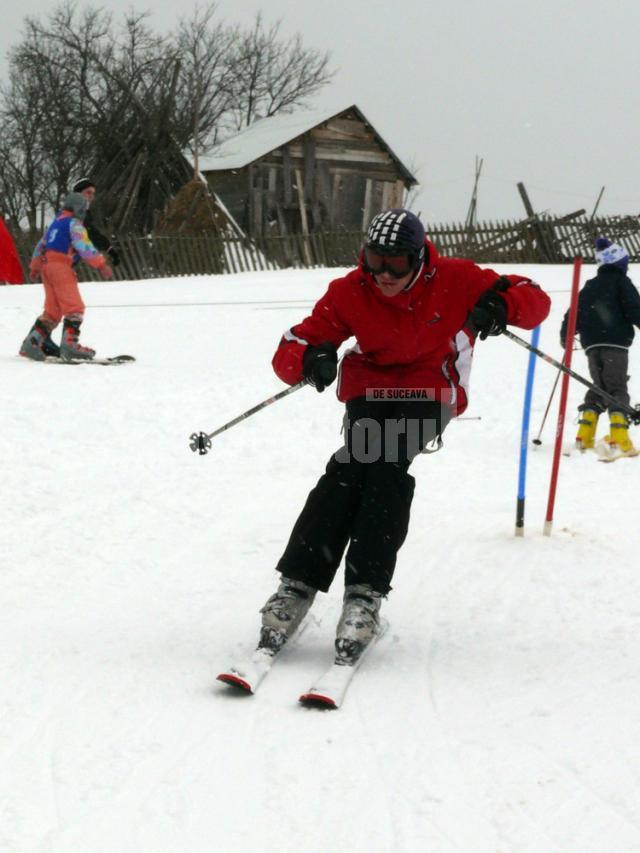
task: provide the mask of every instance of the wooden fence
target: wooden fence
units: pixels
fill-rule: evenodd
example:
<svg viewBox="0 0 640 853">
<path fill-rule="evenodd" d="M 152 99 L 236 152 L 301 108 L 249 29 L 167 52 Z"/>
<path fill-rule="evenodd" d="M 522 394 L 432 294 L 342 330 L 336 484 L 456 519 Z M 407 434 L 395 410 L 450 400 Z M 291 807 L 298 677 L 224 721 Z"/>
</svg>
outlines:
<svg viewBox="0 0 640 853">
<path fill-rule="evenodd" d="M 343 267 L 355 265 L 363 239 L 363 232 L 345 232 L 315 233 L 305 235 L 272 236 L 264 238 L 245 239 L 237 237 L 220 238 L 212 235 L 156 237 L 145 238 L 126 236 L 117 240 L 120 263 L 115 269 L 117 279 L 132 280 L 189 275 L 239 273 L 260 270 L 275 270 L 288 268 Z M 84 280 L 95 279 L 99 276 L 83 264 L 77 268 L 79 277 Z"/>
<path fill-rule="evenodd" d="M 331 267 L 347 267 L 355 264 L 364 238 L 362 231 L 341 231 L 247 239 L 236 237 L 194 236 L 146 237 L 122 236 L 117 240 L 121 263 L 116 269 L 116 278 L 122 280 L 140 280 L 159 277 L 233 273 L 290 268 Z M 482 263 L 569 263 L 579 254 L 588 262 L 594 262 L 594 238 L 601 233 L 623 245 L 629 251 L 631 262 L 640 262 L 640 217 L 630 216 L 592 218 L 571 215 L 567 217 L 534 216 L 520 221 L 485 222 L 471 228 L 461 224 L 427 224 L 427 234 L 442 255 L 469 258 Z M 83 280 L 94 279 L 98 276 L 83 264 L 76 269 Z M 28 265 L 28 249 L 24 245 L 23 261 Z"/>
<path fill-rule="evenodd" d="M 595 260 L 594 242 L 597 235 L 604 235 L 615 242 L 620 242 L 628 251 L 632 262 L 640 262 L 640 217 L 632 216 L 603 217 L 594 219 L 586 216 L 571 215 L 566 217 L 534 216 L 521 221 L 484 222 L 472 228 L 462 225 L 434 225 L 427 227 L 427 233 L 441 253 L 448 256 L 466 257 L 482 263 L 569 263 L 579 254 L 589 263 Z"/>
</svg>

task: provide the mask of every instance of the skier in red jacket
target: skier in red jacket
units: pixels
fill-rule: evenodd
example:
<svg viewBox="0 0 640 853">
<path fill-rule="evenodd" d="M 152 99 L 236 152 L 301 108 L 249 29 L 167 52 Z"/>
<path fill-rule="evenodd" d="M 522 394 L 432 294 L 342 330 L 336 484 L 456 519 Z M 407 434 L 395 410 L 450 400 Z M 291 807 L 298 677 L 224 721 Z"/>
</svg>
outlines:
<svg viewBox="0 0 640 853">
<path fill-rule="evenodd" d="M 446 424 L 467 407 L 469 374 L 475 339 L 500 334 L 508 324 L 531 330 L 549 314 L 550 298 L 531 280 L 520 275 L 501 276 L 466 260 L 440 257 L 426 237 L 421 221 L 406 209 L 382 211 L 371 223 L 357 269 L 333 281 L 308 318 L 285 333 L 272 360 L 276 374 L 289 385 L 305 379 L 321 393 L 337 376 L 337 348 L 350 337 L 356 342 L 344 355 L 339 371 L 337 395 L 346 405 L 343 446 L 330 458 L 326 470 L 308 497 L 277 567 L 282 577 L 278 588 L 262 609 L 262 627 L 258 647 L 276 654 L 297 628 L 319 591 L 328 591 L 346 549 L 344 606 L 336 631 L 336 663 L 353 665 L 378 629 L 380 601 L 390 590 L 398 551 L 406 537 L 415 482 L 407 470 L 417 454 L 439 449 Z"/>
</svg>

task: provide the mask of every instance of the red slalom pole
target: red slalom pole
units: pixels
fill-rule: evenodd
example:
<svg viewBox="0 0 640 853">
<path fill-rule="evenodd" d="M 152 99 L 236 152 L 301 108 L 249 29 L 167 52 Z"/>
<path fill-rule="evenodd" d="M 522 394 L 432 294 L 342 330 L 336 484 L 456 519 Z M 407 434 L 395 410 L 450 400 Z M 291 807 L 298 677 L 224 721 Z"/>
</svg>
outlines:
<svg viewBox="0 0 640 853">
<path fill-rule="evenodd" d="M 551 477 L 547 507 L 543 533 L 547 536 L 551 535 L 552 529 L 553 515 L 562 447 L 563 435 L 569 383 L 569 374 L 563 372 L 560 401 L 559 407 Z M 576 326 L 579 286 L 582 258 L 577 256 L 574 261 L 571 297 L 563 364 L 568 370 L 571 366 L 572 354 Z"/>
</svg>

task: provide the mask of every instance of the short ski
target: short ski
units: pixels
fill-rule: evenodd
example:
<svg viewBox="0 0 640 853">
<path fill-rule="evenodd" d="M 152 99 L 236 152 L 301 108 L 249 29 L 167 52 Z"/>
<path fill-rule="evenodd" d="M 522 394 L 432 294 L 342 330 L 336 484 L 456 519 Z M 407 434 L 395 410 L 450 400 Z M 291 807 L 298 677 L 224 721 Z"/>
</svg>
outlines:
<svg viewBox="0 0 640 853">
<path fill-rule="evenodd" d="M 638 455 L 638 451 L 624 453 L 608 445 L 603 439 L 597 442 L 595 449 L 599 462 L 610 463 L 623 458 L 633 458 Z"/>
<path fill-rule="evenodd" d="M 634 458 L 640 454 L 636 453 L 626 454 L 624 453 L 614 455 L 610 456 L 599 456 L 598 459 L 599 462 L 610 463 L 614 462 L 619 459 L 626 458 Z"/>
<path fill-rule="evenodd" d="M 238 662 L 225 671 L 217 675 L 217 680 L 252 694 L 256 692 L 258 687 L 268 673 L 277 654 L 270 652 L 265 649 L 257 649 L 250 657 Z"/>
<path fill-rule="evenodd" d="M 283 650 L 291 648 L 304 631 L 309 623 L 306 617 L 296 632 L 279 651 L 273 652 L 263 648 L 258 648 L 245 658 L 240 658 L 229 669 L 222 671 L 215 679 L 249 694 L 254 694 L 270 670 L 273 663 L 281 654 Z"/>
<path fill-rule="evenodd" d="M 95 357 L 90 359 L 82 358 L 64 358 L 56 356 L 48 356 L 44 358 L 45 363 L 68 364 L 78 365 L 81 364 L 114 365 L 129 363 L 135 361 L 135 357 L 128 355 L 116 355 L 118 356 L 104 358 L 100 357 Z"/>
<path fill-rule="evenodd" d="M 389 626 L 387 620 L 381 619 L 378 632 L 353 665 L 338 664 L 334 663 L 329 668 L 314 684 L 311 688 L 299 697 L 299 702 L 306 706 L 319 708 L 336 709 L 341 706 L 348 688 L 355 674 L 365 657 L 378 640 L 385 634 Z"/>
</svg>

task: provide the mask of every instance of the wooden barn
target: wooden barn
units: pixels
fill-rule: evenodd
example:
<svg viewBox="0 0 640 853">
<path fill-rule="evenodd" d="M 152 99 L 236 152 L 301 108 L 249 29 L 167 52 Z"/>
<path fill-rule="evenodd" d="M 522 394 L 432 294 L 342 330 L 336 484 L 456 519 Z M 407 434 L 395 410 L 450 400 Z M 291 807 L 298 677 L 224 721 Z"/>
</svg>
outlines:
<svg viewBox="0 0 640 853">
<path fill-rule="evenodd" d="M 337 112 L 308 111 L 277 115 L 259 120 L 235 136 L 228 139 L 201 157 L 199 167 L 210 186 L 245 232 L 253 236 L 304 234 L 322 231 L 363 230 L 376 212 L 387 207 L 402 206 L 407 192 L 417 181 L 359 109 L 354 104 Z"/>
</svg>

